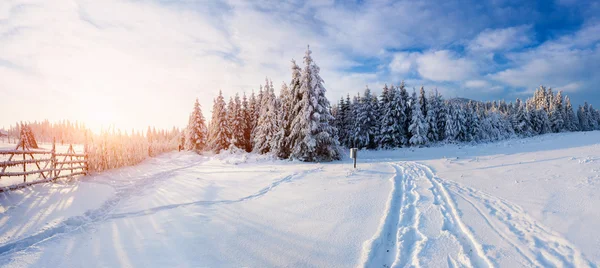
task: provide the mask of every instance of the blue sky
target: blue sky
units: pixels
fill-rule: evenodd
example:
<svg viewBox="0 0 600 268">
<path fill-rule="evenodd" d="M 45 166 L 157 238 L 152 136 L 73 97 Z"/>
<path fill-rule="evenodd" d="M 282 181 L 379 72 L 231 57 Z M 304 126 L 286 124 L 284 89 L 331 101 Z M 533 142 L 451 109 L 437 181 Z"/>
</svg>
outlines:
<svg viewBox="0 0 600 268">
<path fill-rule="evenodd" d="M 321 68 L 329 98 L 334 101 L 347 93 L 355 94 L 368 86 L 377 92 L 386 83 L 398 83 L 403 80 L 411 87 L 437 88 L 447 97 L 464 97 L 482 100 L 523 98 L 528 96 L 541 84 L 564 91 L 578 104 L 586 100 L 600 108 L 600 90 L 596 89 L 600 81 L 600 3 L 596 1 L 502 1 L 282 1 L 104 0 L 2 0 L 0 5 L 0 104 L 4 113 L 0 118 L 0 127 L 21 120 L 62 119 L 83 120 L 93 125 L 110 124 L 125 128 L 185 126 L 194 98 L 199 98 L 206 116 L 219 89 L 228 97 L 238 92 L 249 92 L 264 83 L 265 77 L 271 78 L 276 88 L 290 80 L 290 59 L 301 61 L 306 45 L 310 44 L 315 60 Z M 20 109 L 25 104 L 31 109 Z"/>
</svg>

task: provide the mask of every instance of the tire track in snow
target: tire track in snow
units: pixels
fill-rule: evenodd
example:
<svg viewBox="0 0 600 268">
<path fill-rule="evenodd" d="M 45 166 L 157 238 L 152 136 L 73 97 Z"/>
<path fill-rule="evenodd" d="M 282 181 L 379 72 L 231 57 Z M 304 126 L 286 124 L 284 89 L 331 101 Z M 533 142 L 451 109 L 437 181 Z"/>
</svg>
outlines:
<svg viewBox="0 0 600 268">
<path fill-rule="evenodd" d="M 459 242 L 463 248 L 463 252 L 468 256 L 472 266 L 477 267 L 493 267 L 493 265 L 486 255 L 481 244 L 477 241 L 471 232 L 461 219 L 454 203 L 447 190 L 430 168 L 422 164 L 412 163 L 414 165 L 423 172 L 425 179 L 426 177 L 433 186 L 432 190 L 434 194 L 438 199 L 442 208 L 442 212 L 444 219 L 444 228 L 453 234 Z"/>
<path fill-rule="evenodd" d="M 460 185 L 458 183 L 446 181 L 445 182 L 454 193 L 466 201 L 477 210 L 480 215 L 485 218 L 491 228 L 512 245 L 526 259 L 536 266 L 555 267 L 598 267 L 590 261 L 573 245 L 559 234 L 540 224 L 530 216 L 520 207 L 502 199 L 472 188 Z M 490 216 L 486 216 L 478 204 L 483 205 Z"/>
<path fill-rule="evenodd" d="M 419 229 L 421 217 L 421 212 L 418 207 L 421 197 L 417 190 L 418 170 L 409 165 L 405 165 L 391 164 L 395 170 L 395 174 L 390 180 L 392 183 L 392 190 L 378 231 L 372 239 L 364 243 L 361 266 L 364 267 L 402 267 L 409 266 L 420 267 L 418 255 L 427 239 Z"/>
<path fill-rule="evenodd" d="M 405 267 L 409 265 L 412 266 L 419 267 L 418 253 L 422 250 L 424 243 L 427 239 L 419 229 L 421 216 L 421 213 L 416 204 L 422 199 L 417 191 L 416 179 L 419 180 L 418 171 L 412 167 L 403 168 L 406 178 L 403 182 L 403 190 L 406 194 L 402 197 L 404 198 L 403 205 L 400 212 L 401 217 L 397 236 L 398 242 L 396 259 L 392 265 L 392 267 Z"/>
<path fill-rule="evenodd" d="M 409 162 L 403 162 L 396 164 L 391 164 L 396 171 L 391 179 L 392 189 L 380 227 L 374 237 L 363 245 L 363 250 L 361 267 L 421 267 L 419 258 L 430 237 L 425 236 L 421 230 L 421 219 L 427 215 L 421 213 L 419 207 L 437 207 L 432 211 L 436 211 L 441 218 L 439 234 L 445 233 L 461 248 L 457 249 L 459 256 L 459 262 L 449 255 L 443 257 L 450 267 L 493 267 L 483 251 L 481 246 L 462 222 L 454 205 L 445 188 L 435 180 L 430 170 L 425 166 Z M 434 198 L 423 198 L 419 192 L 432 194 Z"/>
<path fill-rule="evenodd" d="M 392 188 L 386 206 L 384 215 L 381 221 L 380 226 L 375 236 L 370 240 L 363 244 L 363 251 L 361 265 L 363 267 L 390 267 L 395 260 L 398 253 L 397 247 L 398 237 L 398 225 L 401 217 L 400 213 L 405 197 L 405 179 L 402 168 L 396 165 L 392 165 L 395 171 L 394 175 L 390 180 L 392 184 Z"/>
</svg>

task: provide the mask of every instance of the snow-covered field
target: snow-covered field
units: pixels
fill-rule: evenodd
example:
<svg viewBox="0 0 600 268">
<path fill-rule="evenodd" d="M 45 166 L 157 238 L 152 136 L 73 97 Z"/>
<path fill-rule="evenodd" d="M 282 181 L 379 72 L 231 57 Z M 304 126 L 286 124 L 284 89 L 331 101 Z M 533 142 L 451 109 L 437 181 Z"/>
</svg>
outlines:
<svg viewBox="0 0 600 268">
<path fill-rule="evenodd" d="M 600 262 L 600 140 L 600 132 L 558 134 L 473 146 L 446 145 L 442 147 L 359 153 L 358 169 L 353 170 L 349 159 L 340 162 L 317 164 L 277 161 L 256 155 L 202 156 L 186 153 L 172 153 L 148 160 L 138 166 L 123 168 L 74 180 L 40 185 L 0 195 L 0 266 L 17 267 L 268 267 L 279 266 L 302 267 L 410 267 L 597 267 Z"/>
</svg>

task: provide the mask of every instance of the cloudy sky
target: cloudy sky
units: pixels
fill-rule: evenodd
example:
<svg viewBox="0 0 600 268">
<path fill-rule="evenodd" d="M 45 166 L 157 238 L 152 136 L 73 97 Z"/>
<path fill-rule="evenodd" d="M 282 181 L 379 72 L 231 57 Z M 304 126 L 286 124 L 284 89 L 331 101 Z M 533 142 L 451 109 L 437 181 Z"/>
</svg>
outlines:
<svg viewBox="0 0 600 268">
<path fill-rule="evenodd" d="M 21 120 L 83 120 L 94 128 L 110 123 L 122 128 L 145 128 L 148 124 L 160 127 L 185 126 L 195 98 L 199 98 L 205 115 L 209 115 L 213 99 L 220 89 L 227 98 L 238 92 L 252 92 L 269 76 L 277 89 L 290 79 L 290 60 L 295 59 L 300 62 L 309 43 L 315 59 L 321 69 L 330 100 L 335 101 L 347 93 L 355 94 L 368 86 L 378 92 L 384 83 L 395 84 L 405 80 L 409 87 L 437 88 L 447 97 L 465 97 L 480 100 L 524 98 L 541 84 L 566 92 L 577 104 L 587 100 L 600 109 L 600 2 L 571 0 L 545 1 L 498 0 L 390 1 L 278 1 L 132 0 L 0 0 L 0 128 Z"/>
</svg>

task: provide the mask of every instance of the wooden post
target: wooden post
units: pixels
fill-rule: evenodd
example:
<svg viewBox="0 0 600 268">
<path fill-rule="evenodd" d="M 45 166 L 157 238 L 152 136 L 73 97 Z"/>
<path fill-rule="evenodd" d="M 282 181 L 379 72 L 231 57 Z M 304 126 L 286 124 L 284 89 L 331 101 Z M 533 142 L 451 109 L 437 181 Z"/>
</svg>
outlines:
<svg viewBox="0 0 600 268">
<path fill-rule="evenodd" d="M 51 166 L 52 170 L 51 173 L 52 179 L 53 181 L 56 177 L 57 176 L 56 171 L 56 148 L 55 150 L 56 141 L 55 136 L 53 139 L 51 155 Z"/>
<path fill-rule="evenodd" d="M 356 168 L 357 156 L 357 148 L 350 148 L 350 156 L 353 160 L 354 168 Z"/>
<path fill-rule="evenodd" d="M 24 139 L 21 139 L 21 144 L 23 152 L 23 158 L 24 162 L 23 165 L 23 169 L 24 175 L 23 173 L 24 179 L 24 184 L 26 181 L 26 177 L 27 175 L 25 174 L 26 170 L 26 166 L 25 159 L 26 161 L 25 147 L 25 143 Z"/>
<path fill-rule="evenodd" d="M 88 175 L 88 161 L 87 163 L 88 157 L 88 141 L 87 132 L 86 130 L 84 137 L 84 169 L 83 167 L 84 176 Z"/>
<path fill-rule="evenodd" d="M 69 152 L 73 153 L 70 155 L 70 169 L 71 167 L 70 172 L 70 174 L 73 174 L 74 173 L 73 166 L 73 156 L 72 154 L 76 153 L 75 152 L 72 146 L 72 144 L 70 144 L 69 148 Z"/>
</svg>

